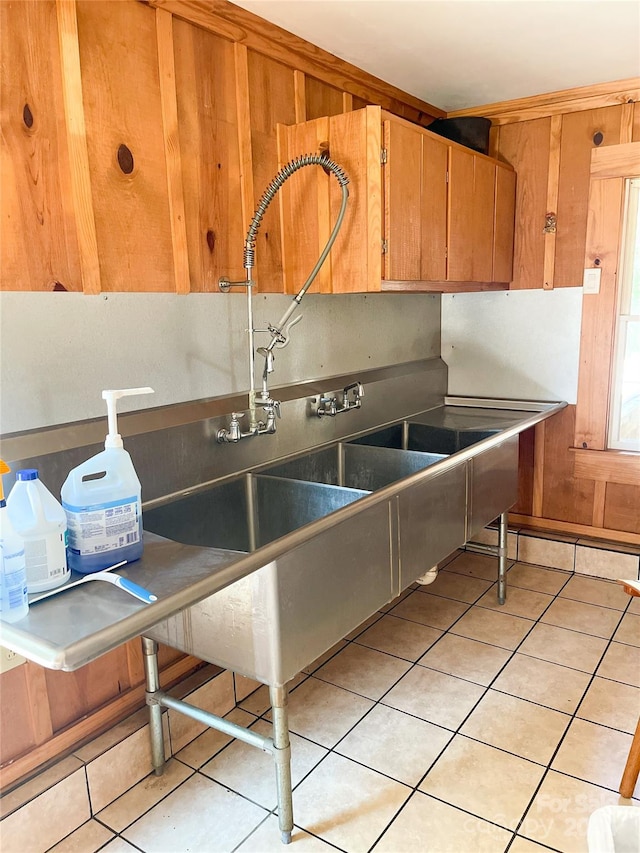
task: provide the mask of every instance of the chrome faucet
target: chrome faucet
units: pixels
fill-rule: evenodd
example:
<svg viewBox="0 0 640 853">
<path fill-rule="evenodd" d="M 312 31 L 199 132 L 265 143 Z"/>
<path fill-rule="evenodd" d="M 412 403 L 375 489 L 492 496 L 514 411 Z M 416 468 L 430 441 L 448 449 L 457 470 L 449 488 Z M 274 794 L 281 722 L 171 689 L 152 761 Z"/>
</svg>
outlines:
<svg viewBox="0 0 640 853">
<path fill-rule="evenodd" d="M 276 418 L 280 418 L 280 403 L 271 398 L 268 386 L 268 376 L 274 369 L 274 348 L 284 348 L 289 342 L 291 328 L 302 319 L 302 314 L 291 319 L 305 294 L 313 282 L 333 245 L 343 221 L 349 194 L 348 189 L 349 178 L 340 166 L 323 153 L 322 155 L 310 154 L 299 157 L 286 164 L 270 183 L 259 201 L 248 230 L 244 246 L 244 267 L 246 271 L 246 280 L 234 282 L 225 277 L 219 280 L 220 291 L 227 292 L 233 287 L 246 287 L 249 343 L 249 364 L 250 382 L 248 399 L 249 405 L 249 426 L 246 432 L 241 431 L 239 423 L 240 413 L 233 413 L 229 428 L 218 430 L 217 439 L 220 443 L 238 442 L 241 438 L 276 432 Z M 252 271 L 255 261 L 255 249 L 257 233 L 268 206 L 287 179 L 300 169 L 309 165 L 318 165 L 337 179 L 342 191 L 340 210 L 328 240 L 319 258 L 304 284 L 277 324 L 269 324 L 266 330 L 254 328 L 252 300 L 252 290 L 255 283 L 252 278 Z M 257 394 L 255 387 L 255 353 L 254 336 L 256 332 L 267 332 L 272 337 L 267 347 L 261 347 L 256 351 L 265 358 L 261 393 Z M 257 419 L 257 406 L 262 407 L 266 414 L 266 422 Z"/>
<path fill-rule="evenodd" d="M 362 404 L 362 398 L 364 395 L 364 386 L 359 382 L 355 382 L 347 386 L 343 389 L 341 402 L 339 406 L 337 397 L 328 397 L 323 395 L 319 399 L 316 413 L 318 417 L 328 416 L 333 417 L 344 412 L 360 408 Z"/>
</svg>

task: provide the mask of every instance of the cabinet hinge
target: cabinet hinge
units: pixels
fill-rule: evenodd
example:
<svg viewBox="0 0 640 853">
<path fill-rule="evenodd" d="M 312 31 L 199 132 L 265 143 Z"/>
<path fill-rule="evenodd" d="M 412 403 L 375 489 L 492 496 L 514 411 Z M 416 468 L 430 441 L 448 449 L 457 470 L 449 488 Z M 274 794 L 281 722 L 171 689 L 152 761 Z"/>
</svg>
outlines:
<svg viewBox="0 0 640 853">
<path fill-rule="evenodd" d="M 385 255 L 388 251 L 388 243 L 386 239 L 381 240 L 381 253 Z"/>
<path fill-rule="evenodd" d="M 380 159 L 381 165 L 383 165 L 387 164 L 387 159 L 388 153 L 386 148 L 382 148 L 381 151 L 381 155 Z"/>
<path fill-rule="evenodd" d="M 449 184 L 449 174 L 448 169 L 445 173 L 445 183 Z"/>
<path fill-rule="evenodd" d="M 551 212 L 545 215 L 545 225 L 543 229 L 543 234 L 552 233 L 556 233 L 557 227 L 557 217 L 555 213 Z"/>
</svg>

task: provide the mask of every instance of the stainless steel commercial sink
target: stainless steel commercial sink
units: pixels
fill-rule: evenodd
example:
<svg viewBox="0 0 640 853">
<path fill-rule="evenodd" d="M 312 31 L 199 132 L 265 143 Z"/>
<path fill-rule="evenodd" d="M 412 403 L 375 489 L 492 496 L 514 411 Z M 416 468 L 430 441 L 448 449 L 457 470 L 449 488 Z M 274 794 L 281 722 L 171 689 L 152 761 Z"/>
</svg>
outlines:
<svg viewBox="0 0 640 853">
<path fill-rule="evenodd" d="M 248 474 L 225 483 L 176 499 L 145 512 L 144 517 L 145 529 L 183 544 L 251 552 L 349 504 L 368 493 L 359 489 L 343 488 L 318 482 L 301 482 L 269 476 Z"/>
</svg>

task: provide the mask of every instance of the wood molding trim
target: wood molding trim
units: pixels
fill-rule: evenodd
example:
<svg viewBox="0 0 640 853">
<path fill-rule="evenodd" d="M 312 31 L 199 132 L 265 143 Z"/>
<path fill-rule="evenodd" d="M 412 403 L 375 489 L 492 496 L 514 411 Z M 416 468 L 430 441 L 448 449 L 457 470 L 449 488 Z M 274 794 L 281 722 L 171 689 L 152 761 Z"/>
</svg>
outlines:
<svg viewBox="0 0 640 853">
<path fill-rule="evenodd" d="M 509 524 L 515 527 L 526 527 L 534 530 L 565 534 L 581 538 L 600 539 L 619 544 L 629 544 L 635 546 L 640 546 L 640 534 L 568 522 L 514 513 L 509 513 Z"/>
<path fill-rule="evenodd" d="M 141 0 L 152 7 L 160 8 L 229 40 L 240 43 L 253 50 L 329 83 L 351 94 L 369 101 L 373 97 L 384 107 L 419 124 L 430 123 L 424 120 L 446 116 L 444 111 L 377 78 L 301 38 L 225 0 Z"/>
<path fill-rule="evenodd" d="M 640 453 L 611 450 L 593 450 L 577 448 L 570 448 L 574 455 L 574 476 L 578 478 L 636 486 L 640 483 Z"/>
<path fill-rule="evenodd" d="M 98 735 L 126 716 L 144 705 L 145 691 L 146 687 L 144 683 L 127 691 L 97 711 L 88 715 L 31 750 L 21 757 L 14 759 L 0 768 L 0 789 L 4 791 L 30 774 L 38 768 L 60 757 L 87 739 Z M 162 685 L 166 688 L 184 677 L 203 662 L 189 655 L 174 662 L 162 670 L 161 677 Z M 45 732 L 46 720 L 43 725 L 38 725 L 38 731 Z M 35 698 L 29 690 L 30 699 Z"/>
<path fill-rule="evenodd" d="M 509 283 L 485 282 L 465 282 L 407 281 L 382 280 L 381 287 L 381 292 L 434 293 L 450 293 L 492 291 L 504 291 L 509 290 Z"/>
<path fill-rule="evenodd" d="M 158 52 L 160 90 L 166 166 L 174 268 L 175 289 L 178 294 L 188 294 L 190 290 L 190 282 L 186 225 L 179 132 L 173 35 L 173 16 L 161 9 L 156 9 L 156 29 Z"/>
<path fill-rule="evenodd" d="M 557 216 L 559 192 L 561 142 L 562 126 L 562 115 L 556 115 L 551 118 L 549 156 L 549 167 L 547 185 L 547 215 Z M 554 280 L 556 245 L 556 230 L 555 225 L 552 231 L 544 234 L 544 256 L 543 279 L 543 289 L 554 289 Z"/>
<path fill-rule="evenodd" d="M 56 9 L 61 66 L 64 107 L 71 176 L 71 184 L 78 242 L 83 290 L 85 294 L 98 295 L 101 291 L 101 280 L 92 194 L 83 100 L 78 34 L 78 26 L 75 0 L 56 0 Z"/>
<path fill-rule="evenodd" d="M 640 76 L 627 79 L 583 87 L 573 88 L 515 100 L 492 103 L 450 112 L 446 117 L 473 115 L 491 118 L 493 124 L 497 125 L 620 104 L 629 104 L 640 100 Z"/>
<path fill-rule="evenodd" d="M 640 142 L 628 142 L 618 145 L 605 146 L 593 149 L 591 157 L 591 179 L 627 178 L 640 175 Z"/>
</svg>

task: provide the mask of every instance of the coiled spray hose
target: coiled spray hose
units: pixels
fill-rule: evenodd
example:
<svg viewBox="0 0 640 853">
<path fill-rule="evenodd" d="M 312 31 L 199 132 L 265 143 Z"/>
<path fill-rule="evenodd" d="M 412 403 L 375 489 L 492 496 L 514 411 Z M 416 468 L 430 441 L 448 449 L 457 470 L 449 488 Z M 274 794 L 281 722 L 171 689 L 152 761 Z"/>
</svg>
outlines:
<svg viewBox="0 0 640 853">
<path fill-rule="evenodd" d="M 277 345 L 284 346 L 287 341 L 281 331 L 315 279 L 334 243 L 343 221 L 349 195 L 348 188 L 349 178 L 341 167 L 326 154 L 308 154 L 297 157 L 286 164 L 272 180 L 259 201 L 245 239 L 244 252 L 244 267 L 247 271 L 247 280 L 251 279 L 250 272 L 255 263 L 256 237 L 264 215 L 270 204 L 287 179 L 304 167 L 312 165 L 320 166 L 335 176 L 342 190 L 341 205 L 336 221 L 325 246 L 304 284 L 277 325 L 270 327 L 272 341 L 266 349 L 270 351 Z"/>
</svg>

